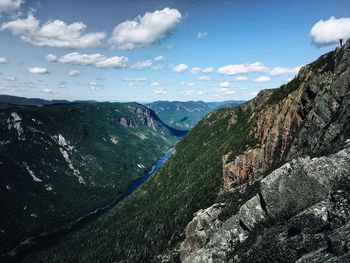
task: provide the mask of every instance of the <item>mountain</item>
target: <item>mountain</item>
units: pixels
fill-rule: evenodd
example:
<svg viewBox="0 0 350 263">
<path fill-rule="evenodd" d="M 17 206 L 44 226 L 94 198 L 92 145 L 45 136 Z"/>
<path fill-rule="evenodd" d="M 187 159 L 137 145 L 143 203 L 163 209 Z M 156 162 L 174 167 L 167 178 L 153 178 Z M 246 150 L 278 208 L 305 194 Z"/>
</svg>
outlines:
<svg viewBox="0 0 350 263">
<path fill-rule="evenodd" d="M 71 222 L 84 215 L 109 204 L 124 192 L 133 180 L 143 175 L 185 133 L 169 127 L 161 121 L 153 111 L 137 103 L 81 103 L 79 104 L 58 104 L 39 107 L 16 107 L 0 111 L 0 169 L 1 173 L 0 202 L 0 253 L 4 253 L 26 238 L 49 231 Z"/>
<path fill-rule="evenodd" d="M 27 98 L 15 96 L 7 95 L 0 95 L 0 109 L 13 107 L 13 106 L 17 105 L 36 106 L 46 105 L 64 103 L 69 103 L 69 101 L 63 100 L 47 100 L 36 98 Z M 7 105 L 6 107 L 4 106 Z"/>
<path fill-rule="evenodd" d="M 232 101 L 214 102 L 192 101 L 183 102 L 177 101 L 156 101 L 144 105 L 148 107 L 155 111 L 158 116 L 167 124 L 172 127 L 177 129 L 188 130 L 192 128 L 206 115 L 214 110 L 221 108 L 232 108 L 241 105 L 244 101 Z"/>
<path fill-rule="evenodd" d="M 256 98 L 235 109 L 221 109 L 209 114 L 196 125 L 183 140 L 177 144 L 172 155 L 161 169 L 132 195 L 106 215 L 83 229 L 68 235 L 55 246 L 27 257 L 24 262 L 237 262 L 348 262 L 350 258 L 350 154 L 349 150 L 350 126 L 350 39 L 341 47 L 322 56 L 314 62 L 303 67 L 293 80 L 277 89 L 261 91 Z"/>
<path fill-rule="evenodd" d="M 237 107 L 244 103 L 245 103 L 245 101 L 241 101 L 227 100 L 229 101 L 213 102 L 206 102 L 207 105 L 210 109 L 215 110 L 223 108 L 232 108 Z"/>
<path fill-rule="evenodd" d="M 186 102 L 174 101 L 158 101 L 144 105 L 155 111 L 158 116 L 162 120 L 170 126 L 177 129 L 188 130 L 194 127 L 200 120 L 203 117 L 211 111 L 205 102 L 199 101 L 190 101 Z"/>
</svg>

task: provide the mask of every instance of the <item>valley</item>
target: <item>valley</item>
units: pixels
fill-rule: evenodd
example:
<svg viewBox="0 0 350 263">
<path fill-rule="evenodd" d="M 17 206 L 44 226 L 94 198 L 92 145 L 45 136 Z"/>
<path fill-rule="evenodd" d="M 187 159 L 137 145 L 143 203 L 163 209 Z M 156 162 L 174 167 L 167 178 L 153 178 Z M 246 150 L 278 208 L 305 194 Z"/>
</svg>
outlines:
<svg viewBox="0 0 350 263">
<path fill-rule="evenodd" d="M 68 235 L 54 247 L 28 256 L 23 262 L 90 262 L 94 261 L 111 262 L 207 262 L 214 259 L 224 262 L 234 259 L 240 262 L 257 262 L 266 256 L 277 262 L 282 259 L 286 262 L 307 262 L 309 256 L 343 260 L 350 255 L 342 244 L 348 243 L 347 224 L 350 209 L 348 205 L 349 161 L 348 148 L 350 115 L 349 110 L 350 40 L 344 46 L 322 56 L 314 62 L 303 67 L 295 79 L 277 89 L 262 91 L 257 97 L 238 108 L 230 109 L 220 109 L 206 116 L 176 146 L 172 155 L 155 175 L 109 213 L 84 229 Z M 319 220 L 319 214 L 328 227 L 318 223 L 311 229 L 298 220 Z M 318 207 L 316 211 L 328 211 L 329 217 L 323 219 L 321 212 L 314 215 L 306 209 L 314 209 L 313 204 Z M 270 236 L 277 234 L 287 238 L 275 240 L 279 245 L 268 241 Z M 207 222 L 200 209 L 205 209 L 213 221 Z M 316 236 L 317 240 L 307 242 Z M 340 201 L 343 211 L 338 207 Z M 339 237 L 344 243 L 338 243 Z M 330 172 L 335 176 L 329 177 Z"/>
</svg>

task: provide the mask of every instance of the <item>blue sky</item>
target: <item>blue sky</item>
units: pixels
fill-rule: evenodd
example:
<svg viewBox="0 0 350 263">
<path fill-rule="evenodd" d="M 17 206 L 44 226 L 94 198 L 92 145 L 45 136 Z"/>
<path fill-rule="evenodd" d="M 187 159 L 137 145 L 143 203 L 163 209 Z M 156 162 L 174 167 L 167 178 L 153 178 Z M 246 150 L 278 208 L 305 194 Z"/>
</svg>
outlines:
<svg viewBox="0 0 350 263">
<path fill-rule="evenodd" d="M 44 1 L 0 0 L 0 94 L 53 99 L 83 100 L 87 99 L 119 101 L 190 100 L 218 101 L 225 100 L 246 100 L 252 98 L 261 89 L 277 87 L 294 77 L 300 66 L 312 61 L 322 54 L 335 48 L 339 37 L 346 38 L 350 37 L 350 0 L 277 1 L 247 0 L 243 1 L 207 0 L 162 0 L 148 1 L 144 0 L 94 1 L 90 0 L 78 1 Z"/>
</svg>

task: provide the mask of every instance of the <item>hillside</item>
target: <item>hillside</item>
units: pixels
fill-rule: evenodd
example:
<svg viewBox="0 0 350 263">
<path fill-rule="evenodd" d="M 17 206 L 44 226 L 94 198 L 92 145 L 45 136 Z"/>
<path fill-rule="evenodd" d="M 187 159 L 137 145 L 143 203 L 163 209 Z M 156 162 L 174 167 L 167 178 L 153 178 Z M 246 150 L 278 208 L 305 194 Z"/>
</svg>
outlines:
<svg viewBox="0 0 350 263">
<path fill-rule="evenodd" d="M 146 104 L 146 106 L 155 111 L 158 116 L 162 120 L 170 126 L 177 129 L 188 130 L 192 128 L 207 114 L 211 111 L 207 104 L 201 101 L 190 101 L 186 102 L 174 101 L 157 101 L 152 103 Z"/>
<path fill-rule="evenodd" d="M 225 108 L 233 108 L 238 106 L 244 103 L 244 101 L 230 101 L 214 102 L 192 101 L 183 102 L 177 101 L 155 101 L 144 105 L 157 112 L 156 113 L 160 118 L 160 119 L 170 126 L 174 128 L 184 130 L 188 130 L 194 127 L 204 116 L 213 111 L 218 109 Z"/>
<path fill-rule="evenodd" d="M 16 107 L 0 111 L 0 164 L 1 176 L 0 199 L 0 253 L 7 251 L 27 237 L 52 230 L 98 208 L 106 206 L 122 194 L 132 181 L 145 173 L 184 133 L 168 127 L 150 109 L 135 103 L 96 103 L 94 104 L 67 104 L 36 107 Z"/>
<path fill-rule="evenodd" d="M 235 109 L 220 109 L 208 115 L 193 128 L 185 139 L 178 143 L 171 157 L 158 173 L 109 214 L 82 230 L 71 234 L 52 249 L 31 255 L 24 262 L 180 262 L 256 262 L 267 257 L 273 262 L 309 262 L 313 252 L 314 258 L 330 262 L 346 262 L 349 257 L 349 221 L 350 217 L 349 182 L 349 154 L 346 142 L 350 137 L 350 40 L 344 46 L 322 56 L 314 62 L 303 67 L 296 78 L 279 88 L 263 91 L 254 99 Z M 211 217 L 210 222 L 197 220 L 192 215 L 200 210 L 196 215 L 206 214 Z M 261 225 L 270 227 L 265 232 Z"/>
<path fill-rule="evenodd" d="M 48 105 L 52 104 L 65 103 L 69 103 L 69 101 L 63 100 L 47 100 L 36 98 L 27 98 L 15 96 L 7 95 L 0 95 L 0 109 L 5 107 L 6 104 L 8 106 L 5 108 L 9 108 L 15 105 L 30 106 Z"/>
</svg>

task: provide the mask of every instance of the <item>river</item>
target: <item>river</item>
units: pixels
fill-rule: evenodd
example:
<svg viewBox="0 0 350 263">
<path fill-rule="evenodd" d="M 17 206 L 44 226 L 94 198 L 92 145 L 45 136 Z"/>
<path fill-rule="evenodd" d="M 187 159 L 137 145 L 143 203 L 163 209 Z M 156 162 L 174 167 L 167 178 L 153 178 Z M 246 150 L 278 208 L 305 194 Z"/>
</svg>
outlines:
<svg viewBox="0 0 350 263">
<path fill-rule="evenodd" d="M 123 194 L 117 198 L 114 202 L 107 206 L 98 209 L 77 219 L 75 221 L 65 225 L 51 232 L 43 233 L 37 236 L 29 238 L 22 242 L 11 251 L 0 256 L 0 262 L 18 262 L 29 254 L 46 249 L 52 246 L 65 236 L 73 232 L 81 229 L 97 219 L 115 207 L 119 203 L 131 194 L 161 167 L 171 154 L 174 148 L 170 148 L 152 167 L 151 169 L 142 176 L 135 179 Z"/>
</svg>

